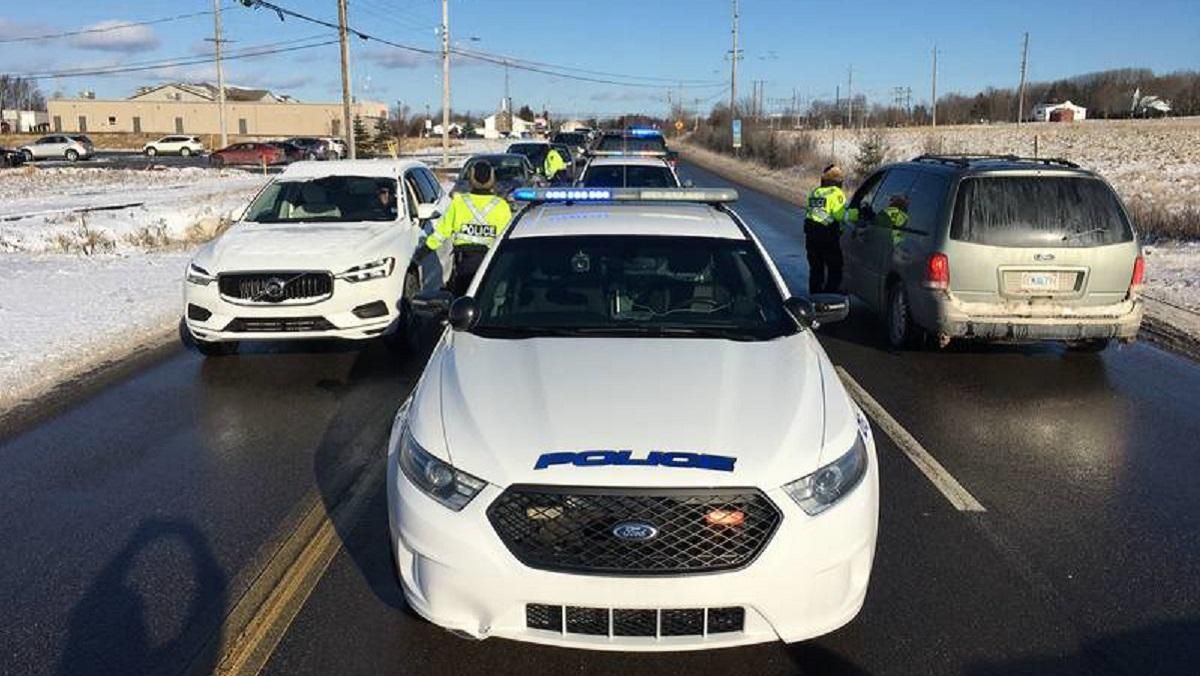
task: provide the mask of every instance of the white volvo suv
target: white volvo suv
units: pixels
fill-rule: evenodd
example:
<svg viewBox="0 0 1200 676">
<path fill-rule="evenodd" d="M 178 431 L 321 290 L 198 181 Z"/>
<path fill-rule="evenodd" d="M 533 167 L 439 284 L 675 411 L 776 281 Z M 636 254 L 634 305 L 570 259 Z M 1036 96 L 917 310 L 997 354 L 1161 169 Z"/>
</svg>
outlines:
<svg viewBox="0 0 1200 676">
<path fill-rule="evenodd" d="M 724 203 L 737 197 L 729 190 L 571 188 L 514 190 L 514 197 L 532 201 L 489 254 L 467 295 L 452 301 L 446 292 L 423 292 L 413 300 L 418 316 L 445 316 L 449 322 L 414 392 L 398 411 L 386 452 L 390 542 L 407 604 L 429 621 L 471 638 L 498 637 L 586 649 L 651 651 L 703 649 L 772 641 L 799 641 L 832 631 L 855 618 L 864 601 L 876 546 L 879 473 L 870 425 L 844 388 L 813 332 L 818 324 L 846 317 L 845 296 L 793 297 L 754 235 Z"/>
<path fill-rule="evenodd" d="M 401 336 L 409 327 L 408 301 L 424 287 L 441 288 L 449 271 L 448 251 L 425 257 L 419 266 L 412 256 L 450 200 L 431 171 L 419 161 L 367 160 L 334 163 L 300 162 L 291 165 L 256 196 L 239 221 L 221 236 L 200 248 L 188 265 L 184 287 L 184 338 L 207 356 L 230 354 L 240 341 L 325 338 L 360 339 Z"/>
</svg>

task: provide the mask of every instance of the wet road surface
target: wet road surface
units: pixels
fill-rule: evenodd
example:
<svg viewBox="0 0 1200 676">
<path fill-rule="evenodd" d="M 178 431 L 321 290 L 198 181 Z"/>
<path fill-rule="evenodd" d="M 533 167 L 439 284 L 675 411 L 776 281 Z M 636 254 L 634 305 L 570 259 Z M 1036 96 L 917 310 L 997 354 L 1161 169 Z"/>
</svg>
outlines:
<svg viewBox="0 0 1200 676">
<path fill-rule="evenodd" d="M 1048 346 L 957 347 L 945 352 L 896 352 L 887 348 L 878 320 L 857 310 L 848 322 L 821 330 L 825 350 L 987 508 L 983 513 L 957 512 L 887 437 L 878 433 L 882 496 L 880 539 L 867 605 L 851 625 L 814 641 L 694 653 L 650 655 L 594 653 L 491 640 L 470 643 L 425 623 L 405 608 L 390 567 L 382 484 L 361 519 L 337 533 L 344 545 L 265 667 L 272 674 L 673 673 L 716 674 L 1195 674 L 1200 660 L 1200 463 L 1200 366 L 1142 344 L 1087 356 Z M 6 619 L 0 630 L 0 673 L 175 673 L 185 664 L 208 668 L 217 657 L 209 638 L 310 499 L 331 500 L 364 463 L 379 460 L 390 417 L 419 374 L 420 359 L 396 357 L 384 350 L 311 345 L 265 350 L 207 362 L 179 350 L 25 430 L 0 430 L 0 535 L 9 546 L 0 558 L 0 592 Z M 762 238 L 793 288 L 802 288 L 806 275 L 801 235 L 793 207 L 744 188 L 737 210 Z M 689 165 L 680 174 L 702 186 L 727 182 Z"/>
</svg>

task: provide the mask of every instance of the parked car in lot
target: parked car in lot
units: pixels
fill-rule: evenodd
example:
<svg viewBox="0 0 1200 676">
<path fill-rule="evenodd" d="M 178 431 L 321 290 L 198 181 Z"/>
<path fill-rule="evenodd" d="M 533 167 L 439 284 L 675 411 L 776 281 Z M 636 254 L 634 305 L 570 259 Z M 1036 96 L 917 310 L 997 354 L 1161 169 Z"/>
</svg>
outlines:
<svg viewBox="0 0 1200 676">
<path fill-rule="evenodd" d="M 416 263 L 412 258 L 449 200 L 431 171 L 420 162 L 364 160 L 340 162 L 301 162 L 293 164 L 256 196 L 240 220 L 221 236 L 199 249 L 188 266 L 184 288 L 184 337 L 208 357 L 233 353 L 240 341 L 333 338 L 360 340 L 383 337 L 400 346 L 407 336 L 408 302 L 426 283 L 438 288 L 448 279 L 450 246 Z"/>
<path fill-rule="evenodd" d="M 179 155 L 183 157 L 188 157 L 194 155 L 202 155 L 205 151 L 205 146 L 197 136 L 172 135 L 144 144 L 143 153 L 150 157 L 161 155 Z"/>
<path fill-rule="evenodd" d="M 90 158 L 94 155 L 94 147 L 90 138 L 84 135 L 55 134 L 42 137 L 31 143 L 20 147 L 26 161 L 49 159 L 64 159 L 71 161 Z"/>
<path fill-rule="evenodd" d="M 307 150 L 295 144 L 285 141 L 277 141 L 270 143 L 283 151 L 283 157 L 279 163 L 289 163 L 309 159 Z"/>
<path fill-rule="evenodd" d="M 745 224 L 724 203 L 737 198 L 732 190 L 518 189 L 517 197 L 534 201 L 513 220 L 464 296 L 451 301 L 448 291 L 424 292 L 413 302 L 420 312 L 449 322 L 412 394 L 395 416 L 386 459 L 389 531 L 395 569 L 409 607 L 424 619 L 475 639 L 495 637 L 585 649 L 645 651 L 697 650 L 776 641 L 801 641 L 835 630 L 855 618 L 866 596 L 875 550 L 879 508 L 879 472 L 870 425 L 846 391 L 812 330 L 819 324 L 846 316 L 845 297 L 790 298 L 779 271 Z"/>
<path fill-rule="evenodd" d="M 222 149 L 213 151 L 210 156 L 210 163 L 215 166 L 253 164 L 258 165 L 264 162 L 269 165 L 282 164 L 289 161 L 286 151 L 282 148 L 275 144 L 258 142 L 244 142 L 232 144 Z"/>
<path fill-rule="evenodd" d="M 452 188 L 453 192 L 469 192 L 469 176 L 474 165 L 480 161 L 487 161 L 492 165 L 496 179 L 496 193 L 508 198 L 513 190 L 523 187 L 534 187 L 546 184 L 539 174 L 534 168 L 525 155 L 515 154 L 492 154 L 471 156 L 465 163 Z"/>
<path fill-rule="evenodd" d="M 11 168 L 21 166 L 25 161 L 25 155 L 18 150 L 4 147 L 0 147 L 0 167 Z"/>
<path fill-rule="evenodd" d="M 331 155 L 329 159 L 343 159 L 347 157 L 348 152 L 346 143 L 343 139 L 335 137 L 328 137 L 324 139 L 329 146 L 331 151 Z"/>
<path fill-rule="evenodd" d="M 286 140 L 286 143 L 290 144 L 299 148 L 303 151 L 304 159 L 311 160 L 321 160 L 338 159 L 338 154 L 331 143 L 325 139 L 314 137 L 293 137 Z"/>
<path fill-rule="evenodd" d="M 1063 160 L 989 156 L 922 155 L 909 162 L 885 166 L 867 179 L 846 205 L 858 223 L 843 230 L 847 290 L 884 316 L 888 340 L 895 346 L 917 345 L 926 333 L 943 347 L 953 339 L 1063 341 L 1078 349 L 1099 350 L 1113 339 L 1132 341 L 1137 335 L 1144 308 L 1138 296 L 1144 273 L 1144 263 L 1131 222 L 1118 196 L 1102 178 Z"/>
<path fill-rule="evenodd" d="M 576 185 L 584 187 L 672 188 L 681 187 L 681 183 L 673 167 L 663 159 L 655 157 L 602 156 L 593 158 L 586 164 Z"/>
</svg>

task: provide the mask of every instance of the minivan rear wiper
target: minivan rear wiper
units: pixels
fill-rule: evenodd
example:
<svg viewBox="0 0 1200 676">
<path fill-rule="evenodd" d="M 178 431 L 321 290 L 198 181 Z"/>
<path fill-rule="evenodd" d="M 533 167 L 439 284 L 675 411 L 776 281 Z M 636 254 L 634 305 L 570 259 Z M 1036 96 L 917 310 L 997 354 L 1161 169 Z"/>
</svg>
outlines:
<svg viewBox="0 0 1200 676">
<path fill-rule="evenodd" d="M 1086 235 L 1089 235 L 1097 233 L 1102 233 L 1106 232 L 1106 228 L 1094 228 L 1090 230 L 1068 233 L 1062 237 L 1061 241 L 1068 241 L 1075 238 L 1080 238 Z"/>
</svg>

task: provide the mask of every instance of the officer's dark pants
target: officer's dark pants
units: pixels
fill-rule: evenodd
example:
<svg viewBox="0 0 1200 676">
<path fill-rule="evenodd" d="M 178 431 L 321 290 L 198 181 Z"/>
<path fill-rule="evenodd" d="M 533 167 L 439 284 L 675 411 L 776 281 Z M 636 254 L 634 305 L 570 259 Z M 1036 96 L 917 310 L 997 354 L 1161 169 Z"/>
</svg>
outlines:
<svg viewBox="0 0 1200 676">
<path fill-rule="evenodd" d="M 810 270 L 809 287 L 810 293 L 835 293 L 839 291 L 842 283 L 843 259 L 840 247 L 840 229 L 836 226 L 829 226 L 806 220 L 805 229 L 807 258 Z"/>
<path fill-rule="evenodd" d="M 481 245 L 456 245 L 453 250 L 452 257 L 452 270 L 449 288 L 456 297 L 465 295 L 479 267 L 488 251 L 488 247 Z"/>
</svg>

